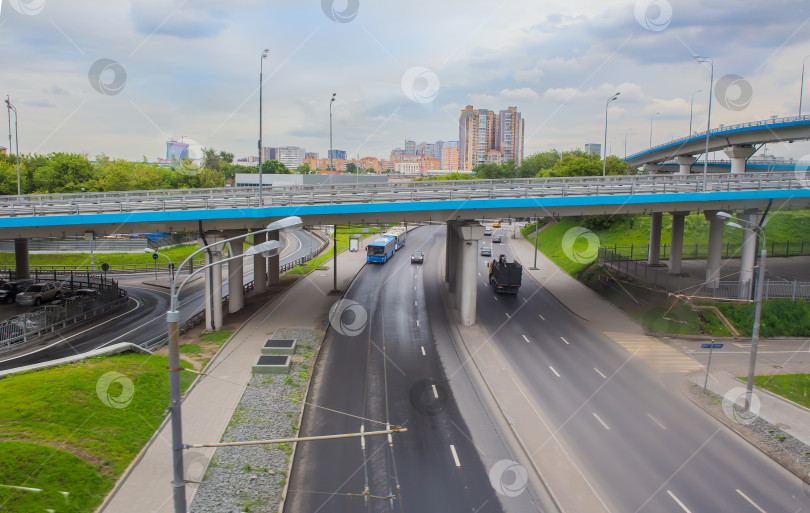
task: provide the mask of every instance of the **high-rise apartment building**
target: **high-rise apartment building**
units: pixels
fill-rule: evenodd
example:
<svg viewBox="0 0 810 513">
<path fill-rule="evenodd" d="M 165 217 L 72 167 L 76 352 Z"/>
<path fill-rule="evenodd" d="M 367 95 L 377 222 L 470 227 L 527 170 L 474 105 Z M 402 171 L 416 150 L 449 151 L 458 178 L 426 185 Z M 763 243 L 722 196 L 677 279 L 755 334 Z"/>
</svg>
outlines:
<svg viewBox="0 0 810 513">
<path fill-rule="evenodd" d="M 189 144 L 179 141 L 171 139 L 166 142 L 166 159 L 170 159 L 173 157 L 180 160 L 189 158 Z"/>
<path fill-rule="evenodd" d="M 262 158 L 263 161 L 277 160 L 277 148 L 273 147 L 263 147 Z"/>
<path fill-rule="evenodd" d="M 306 153 L 304 148 L 293 146 L 284 146 L 282 147 L 275 148 L 276 152 L 275 159 L 276 160 L 284 164 L 288 168 L 293 171 L 302 165 L 303 165 Z"/>
<path fill-rule="evenodd" d="M 469 171 L 479 164 L 501 162 L 513 160 L 517 166 L 523 159 L 523 153 L 524 121 L 516 107 L 511 107 L 496 114 L 492 111 L 485 109 L 475 109 L 469 105 L 461 113 L 459 121 L 459 136 L 458 147 L 459 169 Z M 490 150 L 498 150 L 499 158 L 496 153 Z"/>
<path fill-rule="evenodd" d="M 347 152 L 344 150 L 329 150 L 328 153 L 327 157 L 332 159 L 335 160 L 339 159 L 342 160 L 346 160 L 347 158 Z"/>
<path fill-rule="evenodd" d="M 586 143 L 584 148 L 584 152 L 589 155 L 601 156 L 601 143 Z"/>
<path fill-rule="evenodd" d="M 442 145 L 440 162 L 441 160 L 441 169 L 451 171 L 458 171 L 459 167 L 459 141 L 445 141 Z"/>
<path fill-rule="evenodd" d="M 320 157 L 318 152 L 306 152 L 305 155 L 305 159 L 311 159 L 318 160 Z"/>
<path fill-rule="evenodd" d="M 516 107 L 508 107 L 508 109 L 499 111 L 498 118 L 497 145 L 502 155 L 502 161 L 505 162 L 512 160 L 517 167 L 521 164 L 523 157 L 523 151 L 524 121 L 521 116 Z"/>
</svg>

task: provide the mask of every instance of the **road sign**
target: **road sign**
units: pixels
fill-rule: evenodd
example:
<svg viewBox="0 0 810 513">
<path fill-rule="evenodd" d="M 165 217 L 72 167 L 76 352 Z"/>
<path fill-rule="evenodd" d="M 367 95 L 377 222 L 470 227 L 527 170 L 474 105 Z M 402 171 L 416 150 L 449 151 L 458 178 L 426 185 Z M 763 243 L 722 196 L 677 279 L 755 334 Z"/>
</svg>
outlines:
<svg viewBox="0 0 810 513">
<path fill-rule="evenodd" d="M 153 260 L 157 260 L 159 256 L 158 255 L 157 253 L 152 253 L 152 256 Z"/>
<path fill-rule="evenodd" d="M 105 262 L 106 263 L 102 263 L 101 267 L 102 271 L 107 272 L 109 269 L 109 264 Z"/>
<path fill-rule="evenodd" d="M 724 344 L 720 343 L 703 343 L 705 344 L 701 344 L 701 348 L 706 349 L 719 349 L 723 348 Z"/>
</svg>

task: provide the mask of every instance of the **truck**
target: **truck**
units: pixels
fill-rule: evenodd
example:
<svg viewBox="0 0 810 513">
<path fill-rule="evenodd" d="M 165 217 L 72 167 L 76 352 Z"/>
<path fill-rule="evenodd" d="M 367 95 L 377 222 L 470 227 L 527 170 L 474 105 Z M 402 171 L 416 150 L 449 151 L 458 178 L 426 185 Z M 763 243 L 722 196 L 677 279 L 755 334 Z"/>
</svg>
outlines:
<svg viewBox="0 0 810 513">
<path fill-rule="evenodd" d="M 508 262 L 505 255 L 501 254 L 497 260 L 493 259 L 492 263 L 489 266 L 489 281 L 497 293 L 506 293 L 517 294 L 521 284 L 522 274 L 522 266 L 517 261 Z"/>
</svg>

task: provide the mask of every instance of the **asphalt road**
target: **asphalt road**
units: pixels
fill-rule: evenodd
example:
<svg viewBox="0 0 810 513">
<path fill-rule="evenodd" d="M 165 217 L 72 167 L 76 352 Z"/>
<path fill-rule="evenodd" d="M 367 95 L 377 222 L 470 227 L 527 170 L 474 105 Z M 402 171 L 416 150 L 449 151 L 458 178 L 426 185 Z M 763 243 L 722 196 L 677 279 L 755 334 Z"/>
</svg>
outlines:
<svg viewBox="0 0 810 513">
<path fill-rule="evenodd" d="M 0 371 L 74 355 L 119 342 L 143 343 L 166 332 L 165 313 L 169 307 L 169 291 L 164 288 L 144 285 L 144 280 L 152 280 L 155 275 L 151 273 L 116 274 L 120 287 L 128 291 L 130 299 L 125 309 L 116 311 L 99 318 L 90 325 L 83 325 L 74 330 L 62 333 L 58 338 L 19 354 L 7 357 L 0 361 Z M 320 240 L 310 236 L 308 232 L 301 230 L 282 234 L 283 247 L 280 261 L 281 265 L 303 257 L 320 244 Z M 184 287 L 180 305 L 181 323 L 204 309 L 204 279 L 198 279 Z M 253 279 L 252 258 L 246 258 L 245 263 L 245 284 Z M 228 294 L 227 273 L 223 272 L 223 296 Z M 13 304 L 2 307 L 22 311 L 28 310 Z M 167 273 L 157 273 L 165 278 Z"/>
<path fill-rule="evenodd" d="M 574 456 L 585 477 L 613 512 L 696 512 L 724 511 L 761 513 L 810 511 L 810 498 L 801 481 L 683 398 L 674 386 L 680 379 L 666 379 L 655 373 L 599 331 L 571 313 L 524 273 L 523 285 L 517 296 L 495 295 L 486 281 L 486 257 L 479 260 L 478 321 L 501 351 L 550 424 Z M 509 254 L 507 244 L 493 244 L 493 255 Z"/>
<path fill-rule="evenodd" d="M 488 468 L 479 455 L 482 451 L 496 460 L 509 453 L 485 413 L 474 390 L 461 379 L 448 384 L 439 355 L 450 344 L 448 326 L 438 289 L 439 254 L 443 243 L 439 236 L 443 228 L 420 228 L 410 233 L 406 246 L 384 265 L 366 264 L 344 297 L 348 307 L 338 321 L 334 316 L 315 369 L 309 397 L 312 403 L 331 410 L 306 406 L 302 423 L 302 436 L 333 434 L 384 429 L 387 424 L 405 426 L 409 431 L 392 435 L 392 447 L 385 436 L 332 440 L 298 444 L 284 511 L 309 512 L 499 512 L 504 510 L 489 481 Z M 474 401 L 478 416 L 474 430 L 469 429 L 458 403 Z M 530 494 L 525 494 L 512 511 L 538 511 Z M 425 265 L 410 264 L 410 254 L 418 248 L 426 252 Z"/>
</svg>

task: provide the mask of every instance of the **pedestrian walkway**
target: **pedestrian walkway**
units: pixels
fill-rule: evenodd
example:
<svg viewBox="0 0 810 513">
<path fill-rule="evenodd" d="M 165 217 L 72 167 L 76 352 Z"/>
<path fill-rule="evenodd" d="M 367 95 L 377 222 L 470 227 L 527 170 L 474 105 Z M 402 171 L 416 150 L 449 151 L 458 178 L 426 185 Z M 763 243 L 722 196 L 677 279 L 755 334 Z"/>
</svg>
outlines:
<svg viewBox="0 0 810 513">
<path fill-rule="evenodd" d="M 636 357 L 660 372 L 668 372 L 689 373 L 703 368 L 703 366 L 687 355 L 653 337 L 638 334 L 628 333 L 605 332 L 605 335 L 613 340 Z"/>
<path fill-rule="evenodd" d="M 329 309 L 339 296 L 329 294 L 333 287 L 332 260 L 325 264 L 329 271 L 315 271 L 278 296 L 254 314 L 225 344 L 206 369 L 208 376 L 201 377 L 182 403 L 183 440 L 185 444 L 208 443 L 220 441 L 251 377 L 251 366 L 259 355 L 262 344 L 281 328 L 327 329 Z M 167 419 L 158 430 L 152 440 L 132 464 L 100 509 L 104 513 L 170 513 L 174 511 L 172 489 L 171 423 Z M 345 290 L 365 263 L 365 252 L 345 252 L 338 255 L 337 286 Z M 186 458 L 186 476 L 190 465 L 206 468 L 215 449 L 195 450 L 194 458 Z M 186 487 L 187 504 L 191 505 L 198 485 L 189 482 Z M 194 474 L 203 475 L 196 467 Z"/>
</svg>

